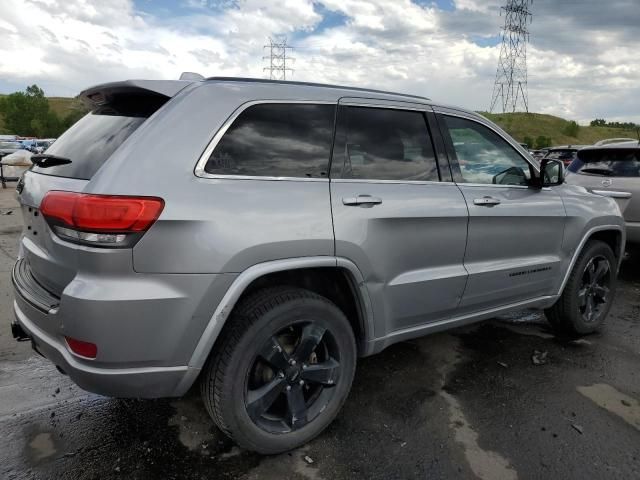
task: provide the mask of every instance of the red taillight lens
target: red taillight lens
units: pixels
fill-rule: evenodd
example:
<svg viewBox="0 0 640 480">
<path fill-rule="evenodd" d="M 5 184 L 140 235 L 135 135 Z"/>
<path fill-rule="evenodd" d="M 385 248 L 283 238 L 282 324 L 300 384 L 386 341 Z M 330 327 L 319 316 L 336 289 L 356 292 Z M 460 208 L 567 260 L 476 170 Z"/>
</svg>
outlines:
<svg viewBox="0 0 640 480">
<path fill-rule="evenodd" d="M 129 246 L 131 238 L 138 238 L 156 221 L 163 209 L 165 203 L 161 198 L 151 197 L 96 195 L 61 191 L 50 191 L 44 196 L 40 208 L 42 214 L 58 235 L 72 241 L 102 246 Z"/>
<path fill-rule="evenodd" d="M 72 352 L 78 355 L 88 358 L 95 359 L 97 355 L 97 345 L 89 342 L 79 340 L 69 337 L 65 337 L 67 344 Z"/>
</svg>

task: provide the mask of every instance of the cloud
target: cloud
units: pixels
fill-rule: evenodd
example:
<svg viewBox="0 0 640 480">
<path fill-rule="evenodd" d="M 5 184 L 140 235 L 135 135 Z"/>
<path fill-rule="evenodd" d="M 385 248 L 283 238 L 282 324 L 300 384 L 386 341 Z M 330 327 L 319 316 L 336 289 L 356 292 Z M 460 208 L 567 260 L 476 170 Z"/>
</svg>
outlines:
<svg viewBox="0 0 640 480">
<path fill-rule="evenodd" d="M 35 0 L 4 0 L 0 6 L 0 91 L 8 92 L 35 82 L 52 95 L 74 95 L 91 84 L 130 78 L 177 78 L 182 71 L 196 71 L 206 75 L 264 76 L 263 46 L 270 35 L 286 35 L 293 46 L 294 79 L 374 87 L 421 95 L 478 110 L 488 109 L 500 48 L 495 39 L 505 19 L 498 14 L 505 0 L 454 0 L 452 9 L 438 9 L 437 2 L 400 0 L 283 0 L 279 2 L 252 0 L 183 0 L 173 5 L 153 0 Z M 635 0 L 610 0 L 604 9 L 600 0 L 536 0 L 530 8 L 534 14 L 528 51 L 530 110 L 551 113 L 584 122 L 596 117 L 640 121 L 640 54 L 636 46 L 640 35 L 640 11 Z"/>
</svg>

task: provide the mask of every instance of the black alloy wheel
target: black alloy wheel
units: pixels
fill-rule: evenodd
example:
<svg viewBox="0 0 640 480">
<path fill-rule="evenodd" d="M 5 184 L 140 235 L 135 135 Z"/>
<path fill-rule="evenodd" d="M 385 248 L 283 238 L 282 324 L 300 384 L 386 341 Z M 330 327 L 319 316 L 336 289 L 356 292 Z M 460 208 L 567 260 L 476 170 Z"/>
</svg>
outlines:
<svg viewBox="0 0 640 480">
<path fill-rule="evenodd" d="M 590 259 L 585 268 L 582 276 L 582 280 L 578 293 L 578 306 L 583 319 L 585 323 L 597 322 L 604 312 L 608 310 L 607 305 L 610 291 L 611 277 L 611 266 L 609 261 L 601 254 Z"/>
<path fill-rule="evenodd" d="M 324 328 L 311 322 L 300 322 L 283 329 L 266 341 L 255 358 L 246 380 L 245 395 L 245 404 L 247 412 L 254 423 L 264 430 L 271 433 L 285 433 L 302 428 L 317 417 L 325 405 L 330 402 L 340 375 L 340 352 L 331 332 Z"/>
</svg>

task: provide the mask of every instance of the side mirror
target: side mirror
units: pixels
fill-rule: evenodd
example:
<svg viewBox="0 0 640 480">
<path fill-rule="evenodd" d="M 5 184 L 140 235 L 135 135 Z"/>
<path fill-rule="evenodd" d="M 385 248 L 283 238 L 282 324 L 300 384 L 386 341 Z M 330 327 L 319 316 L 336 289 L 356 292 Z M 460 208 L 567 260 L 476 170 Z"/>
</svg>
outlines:
<svg viewBox="0 0 640 480">
<path fill-rule="evenodd" d="M 544 158 L 541 162 L 540 175 L 538 182 L 539 189 L 540 188 L 560 185 L 564 183 L 564 173 L 565 169 L 563 161 Z"/>
</svg>

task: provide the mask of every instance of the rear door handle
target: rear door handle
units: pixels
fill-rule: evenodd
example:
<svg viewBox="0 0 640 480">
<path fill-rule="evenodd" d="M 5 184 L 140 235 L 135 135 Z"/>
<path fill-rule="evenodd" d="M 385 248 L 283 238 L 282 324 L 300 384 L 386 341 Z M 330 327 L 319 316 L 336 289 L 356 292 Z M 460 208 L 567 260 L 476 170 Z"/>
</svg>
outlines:
<svg viewBox="0 0 640 480">
<path fill-rule="evenodd" d="M 359 195 L 356 197 L 343 197 L 342 201 L 345 206 L 356 206 L 371 207 L 382 203 L 382 199 L 378 197 L 374 197 L 369 195 Z"/>
<path fill-rule="evenodd" d="M 483 197 L 474 199 L 474 205 L 481 206 L 493 206 L 497 205 L 501 203 L 501 200 L 490 196 L 485 196 Z"/>
</svg>

